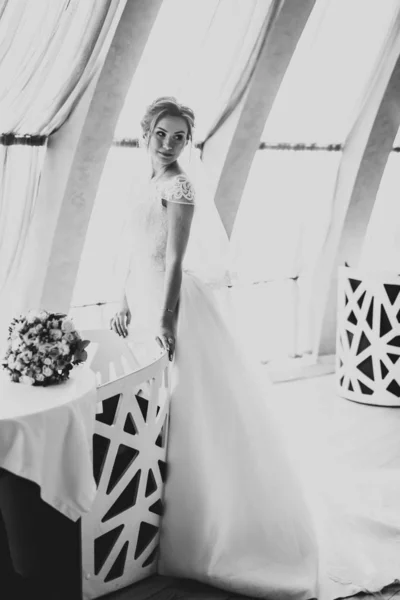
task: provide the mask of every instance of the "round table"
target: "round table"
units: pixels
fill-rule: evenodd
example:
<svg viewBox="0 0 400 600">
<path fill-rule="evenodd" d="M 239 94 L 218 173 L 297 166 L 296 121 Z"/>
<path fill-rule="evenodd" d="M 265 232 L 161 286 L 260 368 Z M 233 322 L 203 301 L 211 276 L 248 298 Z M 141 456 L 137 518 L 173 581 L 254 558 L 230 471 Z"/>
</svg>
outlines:
<svg viewBox="0 0 400 600">
<path fill-rule="evenodd" d="M 67 598 L 71 600 L 81 597 L 80 526 L 79 518 L 90 510 L 96 494 L 96 486 L 93 475 L 92 444 L 95 421 L 97 397 L 95 375 L 88 367 L 82 365 L 73 369 L 68 381 L 58 385 L 43 387 L 29 386 L 11 382 L 4 371 L 0 372 L 0 536 L 3 530 L 3 538 L 0 542 L 0 557 L 5 553 L 4 533 L 6 531 L 13 569 L 43 598 Z"/>
</svg>

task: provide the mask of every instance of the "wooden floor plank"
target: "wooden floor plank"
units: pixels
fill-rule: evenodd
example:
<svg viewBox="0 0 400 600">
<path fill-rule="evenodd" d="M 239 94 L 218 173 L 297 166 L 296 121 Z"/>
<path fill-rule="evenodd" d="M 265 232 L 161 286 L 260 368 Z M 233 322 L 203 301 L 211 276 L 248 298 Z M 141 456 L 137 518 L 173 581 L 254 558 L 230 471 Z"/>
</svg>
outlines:
<svg viewBox="0 0 400 600">
<path fill-rule="evenodd" d="M 235 595 L 231 593 L 195 581 L 155 575 L 123 589 L 103 597 L 106 600 L 252 600 L 247 597 Z"/>
<path fill-rule="evenodd" d="M 251 598 L 230 593 L 192 580 L 180 579 L 158 575 L 154 575 L 128 587 L 103 597 L 106 600 L 256 600 Z M 379 600 L 400 600 L 400 584 L 394 584 L 384 589 L 379 595 Z M 346 598 L 346 600 L 376 600 L 377 595 L 365 594 L 362 593 L 358 595 Z"/>
<path fill-rule="evenodd" d="M 130 586 L 107 595 L 103 596 L 104 600 L 130 600 L 134 597 L 134 600 L 166 600 L 168 597 L 167 591 L 169 587 L 173 586 L 176 578 L 162 576 L 158 575 L 154 575 L 138 582 Z"/>
</svg>

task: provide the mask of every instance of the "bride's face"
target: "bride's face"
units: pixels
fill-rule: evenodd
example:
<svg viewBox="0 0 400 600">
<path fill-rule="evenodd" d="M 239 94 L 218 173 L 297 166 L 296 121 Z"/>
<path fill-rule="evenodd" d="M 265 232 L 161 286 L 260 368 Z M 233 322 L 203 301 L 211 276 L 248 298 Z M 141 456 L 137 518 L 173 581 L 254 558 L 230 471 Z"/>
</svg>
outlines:
<svg viewBox="0 0 400 600">
<path fill-rule="evenodd" d="M 188 126 L 184 118 L 178 117 L 166 116 L 159 120 L 150 136 L 148 148 L 151 156 L 159 165 L 166 166 L 171 164 L 177 160 L 185 147 L 187 143 Z"/>
</svg>

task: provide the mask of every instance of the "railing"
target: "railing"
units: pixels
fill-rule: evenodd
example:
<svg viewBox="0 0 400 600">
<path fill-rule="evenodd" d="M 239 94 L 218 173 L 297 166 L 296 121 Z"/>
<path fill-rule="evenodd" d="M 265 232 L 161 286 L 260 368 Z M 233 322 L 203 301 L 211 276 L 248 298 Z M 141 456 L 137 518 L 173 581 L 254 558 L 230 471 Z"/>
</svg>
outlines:
<svg viewBox="0 0 400 600">
<path fill-rule="evenodd" d="M 302 324 L 306 323 L 307 319 L 305 314 L 308 309 L 306 298 L 308 291 L 308 278 L 301 276 L 295 276 L 276 280 L 237 284 L 215 293 L 223 313 L 225 303 L 229 302 L 234 317 L 243 333 L 244 338 L 243 343 L 252 346 L 253 351 L 262 363 L 268 363 L 271 359 L 280 361 L 286 358 L 291 360 L 308 356 L 310 348 L 308 331 Z M 111 318 L 118 309 L 118 302 L 106 301 L 72 307 L 70 313 L 78 329 L 94 328 L 103 329 L 108 329 Z M 282 298 L 284 297 L 285 311 L 282 306 Z"/>
</svg>

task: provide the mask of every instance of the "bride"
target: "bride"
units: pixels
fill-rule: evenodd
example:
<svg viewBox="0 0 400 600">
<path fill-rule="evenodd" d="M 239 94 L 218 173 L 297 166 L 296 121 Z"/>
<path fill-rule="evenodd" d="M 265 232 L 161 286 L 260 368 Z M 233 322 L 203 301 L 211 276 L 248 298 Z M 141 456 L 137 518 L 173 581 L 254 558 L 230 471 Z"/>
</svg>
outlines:
<svg viewBox="0 0 400 600">
<path fill-rule="evenodd" d="M 159 573 L 194 579 L 251 597 L 305 600 L 317 597 L 317 551 L 312 522 L 301 489 L 267 409 L 266 394 L 272 394 L 272 387 L 263 385 L 218 308 L 212 286 L 202 275 L 202 269 L 193 269 L 187 263 L 198 217 L 202 212 L 202 199 L 178 161 L 187 144 L 192 140 L 194 117 L 192 110 L 169 97 L 162 97 L 148 107 L 141 124 L 151 166 L 151 173 L 146 192 L 136 206 L 130 227 L 132 244 L 129 254 L 129 272 L 120 309 L 111 321 L 111 327 L 118 335 L 137 341 L 145 333 L 158 341 L 167 351 L 172 362 L 171 417 L 168 452 L 169 470 L 165 491 L 165 514 L 163 518 L 160 543 Z M 202 234 L 196 236 L 206 250 L 210 231 L 206 222 Z"/>
</svg>

